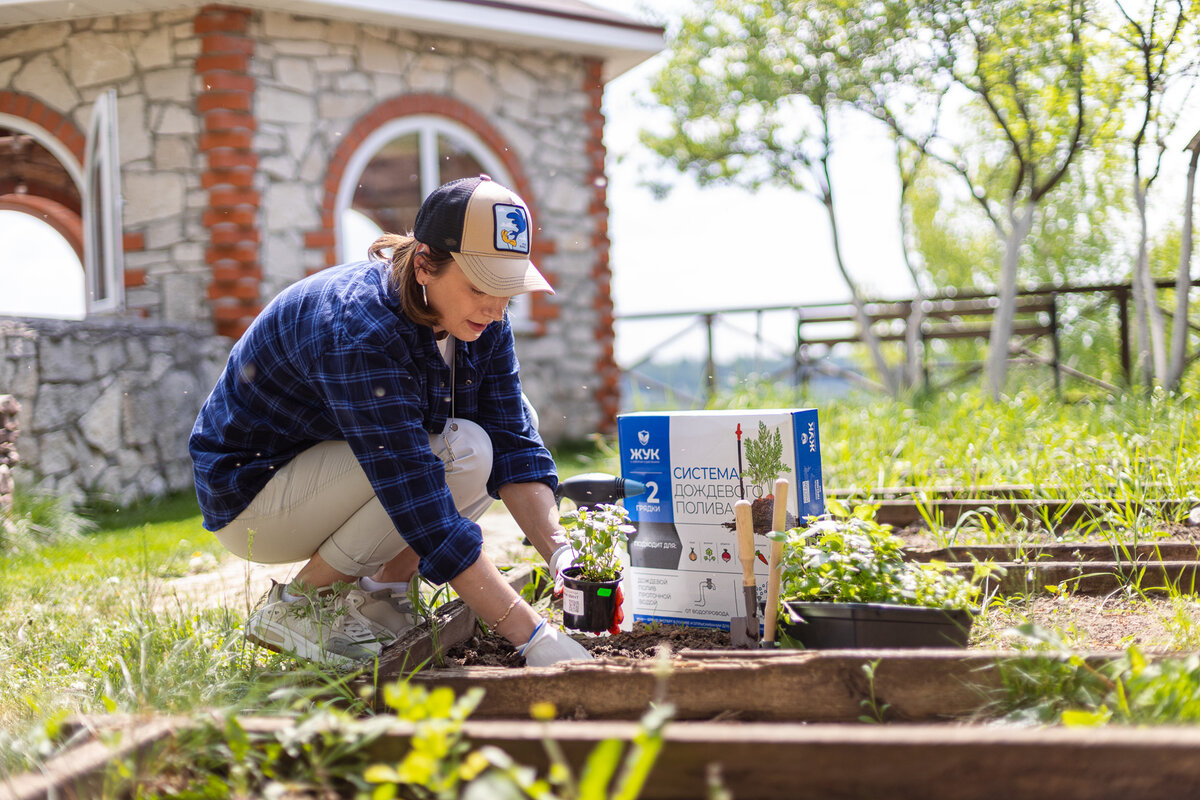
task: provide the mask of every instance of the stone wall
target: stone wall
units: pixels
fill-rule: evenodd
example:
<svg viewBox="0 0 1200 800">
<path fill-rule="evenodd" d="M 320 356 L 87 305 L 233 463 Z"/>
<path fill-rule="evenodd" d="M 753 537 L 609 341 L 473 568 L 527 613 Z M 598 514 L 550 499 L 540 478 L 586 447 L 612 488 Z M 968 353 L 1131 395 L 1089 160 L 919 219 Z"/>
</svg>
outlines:
<svg viewBox="0 0 1200 800">
<path fill-rule="evenodd" d="M 103 90 L 117 89 L 123 200 L 127 315 L 173 323 L 200 323 L 213 334 L 215 309 L 229 291 L 256 308 L 298 278 L 329 265 L 329 180 L 345 163 L 334 163 L 347 135 L 387 102 L 414 96 L 442 98 L 485 122 L 502 140 L 504 155 L 518 164 L 539 231 L 538 262 L 558 291 L 538 315 L 536 327 L 517 342 L 527 393 L 540 410 L 547 441 L 582 438 L 611 424 L 615 405 L 607 267 L 607 232 L 597 63 L 579 56 L 449 38 L 421 36 L 382 26 L 215 6 L 246 17 L 243 39 L 206 31 L 193 8 L 0 28 L 0 81 L 17 99 L 34 98 L 46 114 L 61 114 L 86 131 L 92 102 Z M 253 167 L 233 199 L 251 222 L 251 261 L 231 289 L 213 278 L 221 257 L 213 220 L 225 218 L 228 187 L 214 185 L 210 161 L 226 139 L 250 143 Z M 209 107 L 211 76 L 224 72 L 247 77 L 247 107 L 251 132 L 224 130 L 236 120 Z M 223 103 L 237 92 L 222 85 Z"/>
<path fill-rule="evenodd" d="M 0 394 L 0 515 L 12 508 L 14 483 L 11 470 L 19 463 L 17 444 L 19 425 L 17 417 L 21 406 L 11 394 Z"/>
<path fill-rule="evenodd" d="M 196 164 L 199 131 L 195 114 L 196 79 L 192 65 L 200 49 L 192 28 L 193 10 L 183 10 L 90 18 L 0 29 L 0 84 L 30 98 L 73 121 L 78 130 L 87 131 L 94 101 L 103 91 L 116 88 L 126 251 L 126 307 L 132 315 L 164 320 L 187 321 L 210 319 L 204 294 L 209 276 L 204 257 L 202 209 L 207 200 Z"/>
<path fill-rule="evenodd" d="M 29 470 L 40 488 L 77 501 L 90 497 L 120 504 L 192 488 L 191 464 L 186 439 L 197 413 L 226 360 L 229 342 L 210 335 L 205 325 L 152 323 L 134 320 L 102 320 L 83 322 L 0 318 L 0 393 L 12 395 L 18 403 L 22 470 Z"/>
</svg>

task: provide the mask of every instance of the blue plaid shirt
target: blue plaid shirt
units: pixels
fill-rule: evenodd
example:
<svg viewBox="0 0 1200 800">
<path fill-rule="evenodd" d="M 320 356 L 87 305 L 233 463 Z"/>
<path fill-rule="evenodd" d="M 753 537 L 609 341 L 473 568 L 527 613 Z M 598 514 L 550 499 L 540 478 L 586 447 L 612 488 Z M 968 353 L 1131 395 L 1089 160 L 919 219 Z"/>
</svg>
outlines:
<svg viewBox="0 0 1200 800">
<path fill-rule="evenodd" d="M 477 561 L 483 543 L 479 526 L 459 515 L 445 481 L 443 463 L 431 452 L 428 434 L 442 432 L 450 412 L 450 370 L 437 348 L 432 329 L 409 321 L 389 287 L 389 264 L 375 260 L 330 268 L 289 286 L 266 307 L 231 351 L 226 368 L 201 409 L 189 439 L 198 497 L 206 529 L 218 531 L 241 513 L 278 470 L 303 450 L 325 440 L 347 440 L 398 531 L 421 558 L 420 573 L 437 584 L 449 580 Z M 494 459 L 487 490 L 494 496 L 506 483 L 539 482 L 557 488 L 555 466 L 523 405 L 511 327 L 506 320 L 490 325 L 476 342 L 457 342 L 455 415 L 477 422 L 492 439 Z"/>
</svg>

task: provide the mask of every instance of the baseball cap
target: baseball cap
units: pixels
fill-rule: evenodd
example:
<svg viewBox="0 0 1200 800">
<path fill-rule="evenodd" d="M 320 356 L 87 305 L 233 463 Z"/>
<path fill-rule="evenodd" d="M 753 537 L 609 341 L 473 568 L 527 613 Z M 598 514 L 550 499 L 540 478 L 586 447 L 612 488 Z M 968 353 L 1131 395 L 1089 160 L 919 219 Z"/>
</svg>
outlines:
<svg viewBox="0 0 1200 800">
<path fill-rule="evenodd" d="M 423 200 L 413 228 L 415 239 L 432 247 L 449 251 L 472 284 L 481 291 L 494 296 L 508 296 L 533 291 L 555 292 L 529 258 L 532 234 L 528 207 L 518 195 L 485 175 L 475 177 L 459 179 L 442 185 Z"/>
</svg>

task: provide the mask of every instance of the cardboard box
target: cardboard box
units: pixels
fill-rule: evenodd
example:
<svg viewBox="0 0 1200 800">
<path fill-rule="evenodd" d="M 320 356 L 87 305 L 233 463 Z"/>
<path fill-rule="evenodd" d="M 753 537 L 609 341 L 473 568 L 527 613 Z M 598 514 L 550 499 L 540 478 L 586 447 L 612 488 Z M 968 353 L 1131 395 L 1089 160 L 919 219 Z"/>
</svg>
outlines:
<svg viewBox="0 0 1200 800">
<path fill-rule="evenodd" d="M 629 540 L 630 573 L 624 585 L 634 620 L 701 627 L 728 628 L 730 618 L 746 615 L 734 520 L 734 504 L 740 497 L 752 501 L 766 497 L 776 477 L 788 479 L 788 527 L 824 511 L 817 409 L 750 410 L 631 413 L 617 417 L 622 476 L 646 484 L 646 493 L 623 499 L 637 532 Z M 765 598 L 770 521 L 769 503 L 756 505 L 755 563 L 760 601 Z M 757 485 L 751 483 L 747 453 L 767 444 L 779 444 L 779 460 L 787 469 Z"/>
</svg>

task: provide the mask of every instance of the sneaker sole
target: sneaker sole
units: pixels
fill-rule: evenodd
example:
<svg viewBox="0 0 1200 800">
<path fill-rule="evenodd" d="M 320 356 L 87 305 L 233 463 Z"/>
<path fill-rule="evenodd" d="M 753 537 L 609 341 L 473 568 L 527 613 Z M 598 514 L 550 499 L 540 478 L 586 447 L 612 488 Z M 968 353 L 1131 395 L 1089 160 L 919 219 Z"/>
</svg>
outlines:
<svg viewBox="0 0 1200 800">
<path fill-rule="evenodd" d="M 245 636 L 248 641 L 271 651 L 327 665 L 341 667 L 357 667 L 370 658 L 359 660 L 326 651 L 308 640 L 296 637 L 290 629 L 269 621 L 261 621 L 255 630 L 247 630 Z M 278 642 L 265 638 L 261 633 L 274 634 L 273 638 L 279 638 Z"/>
</svg>

